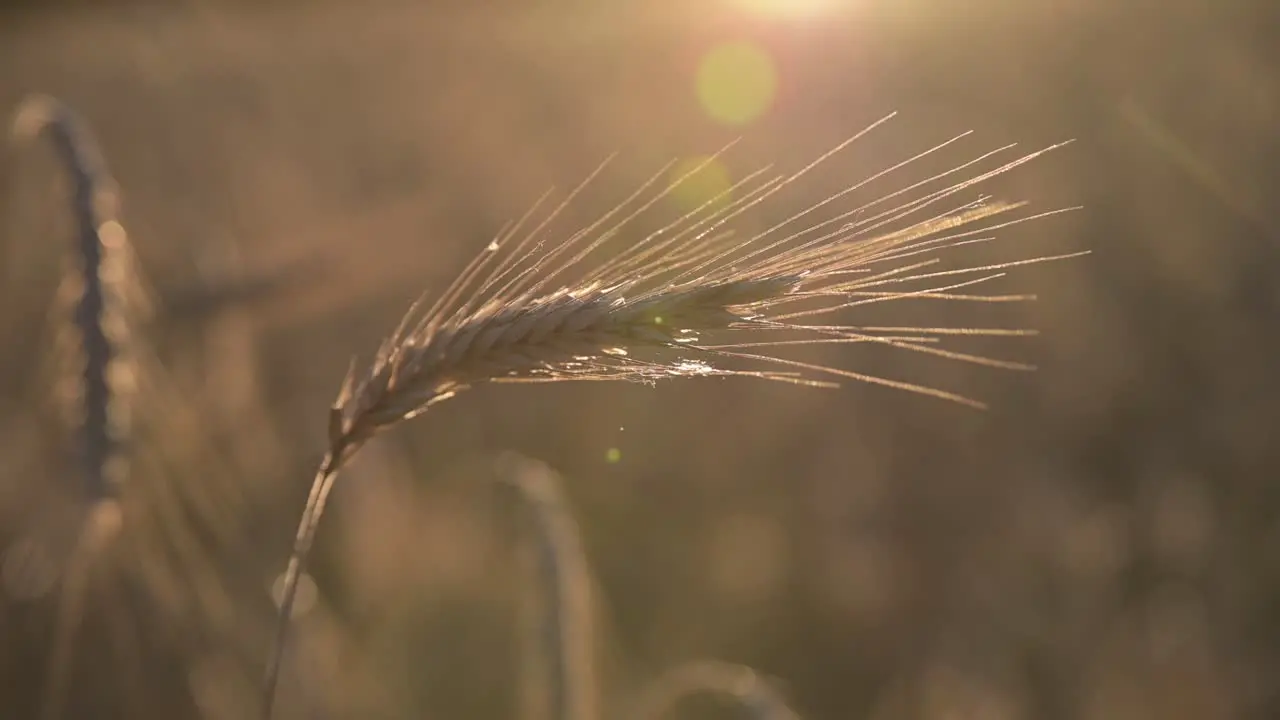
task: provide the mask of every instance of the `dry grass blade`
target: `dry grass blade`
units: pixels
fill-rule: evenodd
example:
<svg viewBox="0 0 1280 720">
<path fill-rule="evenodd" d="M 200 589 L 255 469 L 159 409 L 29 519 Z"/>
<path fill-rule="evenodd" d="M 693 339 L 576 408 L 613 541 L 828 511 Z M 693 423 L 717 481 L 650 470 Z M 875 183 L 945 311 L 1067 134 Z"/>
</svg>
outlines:
<svg viewBox="0 0 1280 720">
<path fill-rule="evenodd" d="M 532 212 L 489 244 L 432 306 L 416 305 L 379 349 L 368 371 L 350 371 L 329 416 L 329 445 L 301 519 L 281 596 L 281 622 L 266 675 L 265 706 L 269 716 L 295 590 L 328 496 L 343 464 L 373 435 L 469 387 L 483 382 L 549 382 L 573 380 L 653 380 L 678 377 L 747 376 L 815 386 L 832 386 L 839 377 L 878 384 L 980 407 L 980 403 L 949 391 L 750 350 L 771 339 L 803 344 L 838 342 L 870 343 L 1007 368 L 1018 365 L 937 348 L 950 335 L 925 329 L 883 332 L 851 325 L 803 323 L 863 304 L 916 297 L 951 297 L 954 290 L 978 286 L 1002 276 L 1007 268 L 1071 257 L 1051 256 L 935 271 L 943 250 L 988 240 L 987 232 L 1045 215 L 1008 218 L 1022 205 L 960 195 L 1043 154 L 1044 150 L 999 161 L 1003 147 L 845 210 L 836 205 L 874 180 L 885 180 L 960 139 L 955 137 L 829 196 L 754 235 L 738 237 L 734 225 L 887 118 L 794 173 L 765 179 L 760 172 L 672 221 L 646 233 L 633 231 L 642 219 L 691 176 L 689 172 L 645 198 L 661 175 L 590 224 L 552 244 L 545 238 L 570 201 L 560 204 L 530 230 Z M 619 250 L 615 245 L 626 236 L 637 238 Z M 1010 296 L 994 295 L 983 300 L 1006 302 Z M 982 223 L 998 216 L 1004 221 L 994 226 Z"/>
</svg>

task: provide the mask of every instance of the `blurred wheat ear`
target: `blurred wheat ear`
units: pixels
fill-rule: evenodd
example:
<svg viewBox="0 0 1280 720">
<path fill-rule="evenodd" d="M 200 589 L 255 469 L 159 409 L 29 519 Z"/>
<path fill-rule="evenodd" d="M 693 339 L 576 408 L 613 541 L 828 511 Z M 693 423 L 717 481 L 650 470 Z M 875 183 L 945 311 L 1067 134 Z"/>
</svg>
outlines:
<svg viewBox="0 0 1280 720">
<path fill-rule="evenodd" d="M 940 270 L 932 269 L 950 249 L 992 240 L 989 232 L 1064 211 L 1019 216 L 1020 204 L 957 195 L 1041 156 L 1045 151 L 1005 158 L 1012 145 L 979 154 L 920 180 L 908 180 L 862 204 L 838 205 L 872 183 L 890 177 L 968 136 L 965 132 L 810 204 L 756 234 L 738 237 L 732 224 L 796 185 L 811 170 L 889 120 L 885 117 L 793 174 L 766 177 L 767 168 L 754 172 L 692 210 L 633 234 L 634 227 L 661 211 L 660 202 L 721 154 L 666 184 L 674 162 L 588 225 L 548 241 L 553 223 L 603 166 L 539 220 L 541 202 L 492 241 L 430 307 L 420 300 L 378 350 L 369 369 L 358 373 L 353 365 L 330 412 L 328 446 L 300 520 L 281 593 L 278 630 L 266 671 L 263 708 L 270 715 L 297 587 L 330 491 L 343 465 L 374 435 L 477 383 L 627 380 L 649 382 L 669 378 L 741 376 L 829 388 L 834 377 L 882 385 L 982 408 L 982 404 L 962 395 L 915 383 L 786 357 L 788 347 L 864 343 L 998 368 L 1029 369 L 1027 364 L 967 353 L 944 345 L 959 336 L 1017 336 L 1033 332 L 1022 328 L 898 327 L 806 321 L 861 306 L 908 299 L 993 303 L 1024 301 L 1030 295 L 972 294 L 972 289 L 1003 276 L 1008 268 L 1072 257 L 1083 253 L 1032 257 Z"/>
<path fill-rule="evenodd" d="M 113 499 L 127 474 L 127 454 L 120 450 L 128 442 L 134 371 L 131 352 L 135 327 L 149 311 L 149 301 L 139 284 L 132 248 L 117 216 L 118 194 L 89 129 L 67 107 L 49 96 L 33 96 L 21 104 L 13 120 L 13 137 L 24 142 L 42 134 L 49 138 L 72 182 L 71 213 L 75 220 L 76 243 L 54 307 L 55 319 L 66 318 L 65 330 L 56 336 L 55 361 L 64 380 L 60 398 L 66 414 L 78 428 L 78 454 L 84 497 L 93 502 Z"/>
<path fill-rule="evenodd" d="M 522 594 L 522 640 L 520 648 L 522 679 L 520 715 L 524 720 L 596 720 L 600 714 L 595 656 L 594 614 L 589 566 L 573 513 L 563 493 L 559 476 L 545 464 L 510 453 L 499 459 L 498 478 L 515 489 L 527 511 L 529 530 L 520 537 L 526 567 L 521 577 L 532 590 Z"/>
<path fill-rule="evenodd" d="M 268 469 L 261 423 L 255 423 L 254 453 L 241 452 L 238 438 L 221 430 L 231 420 L 211 411 L 212 403 L 176 382 L 151 346 L 155 314 L 163 307 L 141 270 L 118 214 L 118 193 L 90 132 L 68 107 L 52 98 L 37 95 L 20 105 L 13 123 L 15 140 L 48 136 L 71 183 L 71 205 L 76 241 L 49 315 L 50 356 L 42 368 L 55 403 L 69 431 L 78 537 L 62 572 L 52 641 L 39 704 L 41 716 L 50 720 L 92 709 L 99 715 L 108 711 L 107 700 L 82 688 L 82 628 L 91 618 L 102 621 L 114 660 L 107 689 L 126 715 L 136 717 L 141 705 L 160 706 L 152 674 L 143 689 L 139 680 L 158 668 L 175 671 L 178 683 L 191 683 L 181 662 L 206 654 L 229 657 L 245 670 L 243 679 L 221 672 L 219 692 L 256 702 L 256 681 L 248 670 L 261 626 L 252 623 L 254 594 L 261 595 L 261 610 L 268 610 L 267 597 L 243 547 L 243 508 Z M 207 321 L 246 302 L 270 297 L 279 285 L 263 275 L 251 283 L 227 283 L 202 295 L 198 320 Z M 235 428 L 257 419 L 248 407 L 238 407 Z M 200 702 L 189 688 L 173 698 L 184 707 Z M 236 554 L 237 563 L 226 563 L 220 554 Z M 251 590 L 235 595 L 242 579 Z"/>
<path fill-rule="evenodd" d="M 147 311 L 146 297 L 138 289 L 131 247 L 116 212 L 117 198 L 113 183 L 89 131 L 67 107 L 48 96 L 32 96 L 21 105 L 13 121 L 14 139 L 29 140 L 42 133 L 49 137 L 72 182 L 71 213 L 75 219 L 76 243 L 71 266 L 62 280 L 54 310 L 56 327 L 54 358 L 60 404 L 69 425 L 75 428 L 77 463 L 86 510 L 78 539 L 64 573 L 42 712 L 44 718 L 59 718 L 66 693 L 75 637 L 95 560 L 117 537 L 121 524 L 119 489 L 128 477 L 128 453 L 123 450 L 129 439 L 136 370 L 132 356 L 133 328 Z"/>
</svg>

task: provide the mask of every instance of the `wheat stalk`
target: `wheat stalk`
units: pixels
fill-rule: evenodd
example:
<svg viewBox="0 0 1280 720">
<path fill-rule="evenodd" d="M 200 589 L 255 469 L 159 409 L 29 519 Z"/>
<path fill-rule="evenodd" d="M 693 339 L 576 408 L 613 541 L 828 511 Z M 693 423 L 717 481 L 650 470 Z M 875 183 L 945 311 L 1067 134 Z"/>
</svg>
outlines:
<svg viewBox="0 0 1280 720">
<path fill-rule="evenodd" d="M 1045 256 L 950 270 L 932 270 L 938 251 L 992 239 L 984 233 L 1064 210 L 1021 216 L 974 230 L 971 226 L 1022 207 L 981 196 L 961 203 L 954 196 L 1060 146 L 1019 156 L 984 170 L 977 169 L 1013 148 L 1005 146 L 818 222 L 818 212 L 968 135 L 959 135 L 858 182 L 747 238 L 733 234 L 730 223 L 793 184 L 809 171 L 890 119 L 883 118 L 795 173 L 764 179 L 764 169 L 617 252 L 607 246 L 707 163 L 661 187 L 666 167 L 619 204 L 561 242 L 547 243 L 550 225 L 604 165 L 536 224 L 535 213 L 543 201 L 489 244 L 429 308 L 419 300 L 379 349 L 370 367 L 358 376 L 353 364 L 330 411 L 328 447 L 302 514 L 282 586 L 279 626 L 266 671 L 264 713 L 270 716 L 296 590 L 322 513 L 341 467 L 374 435 L 473 385 L 489 382 L 546 382 L 576 380 L 654 380 L 673 377 L 748 376 L 815 386 L 833 386 L 820 375 L 879 384 L 979 407 L 981 403 L 948 391 L 769 354 L 785 346 L 830 343 L 872 343 L 995 367 L 1028 369 L 1024 364 L 972 355 L 939 346 L 950 335 L 1020 335 L 1031 331 L 996 328 L 902 328 L 813 323 L 804 321 L 857 306 L 907 298 L 994 302 L 1027 300 L 1026 295 L 975 295 L 956 292 L 994 280 L 1008 268 L 1083 254 Z M 783 371 L 734 368 L 727 363 L 744 361 L 781 366 Z"/>
<path fill-rule="evenodd" d="M 525 594 L 524 639 L 522 650 L 522 669 L 525 676 L 522 716 L 527 720 L 596 720 L 600 713 L 594 656 L 594 616 L 590 570 L 574 514 L 564 493 L 559 475 L 546 464 L 508 452 L 498 463 L 499 480 L 514 487 L 527 511 L 529 521 L 522 548 L 528 555 L 532 591 Z"/>
</svg>

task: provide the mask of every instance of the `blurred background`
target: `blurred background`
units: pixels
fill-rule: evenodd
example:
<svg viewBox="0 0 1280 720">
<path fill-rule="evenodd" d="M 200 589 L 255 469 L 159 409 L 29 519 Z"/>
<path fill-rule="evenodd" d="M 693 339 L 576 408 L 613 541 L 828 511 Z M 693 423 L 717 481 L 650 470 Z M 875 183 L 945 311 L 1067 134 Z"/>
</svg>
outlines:
<svg viewBox="0 0 1280 720">
<path fill-rule="evenodd" d="M 777 681 L 802 717 L 832 719 L 1161 720 L 1280 717 L 1280 444 L 1276 444 L 1280 227 L 1280 18 L 1272 2 L 832 0 L 223 2 L 44 1 L 0 9 L 0 107 L 9 112 L 33 91 L 61 97 L 91 124 L 114 177 L 152 310 L 136 337 L 138 386 L 121 542 L 87 579 L 83 608 L 59 611 L 82 503 L 56 398 L 57 288 L 73 233 L 62 170 L 42 143 L 10 145 L 0 162 L 0 715 L 39 717 L 60 618 L 78 617 L 65 685 L 65 717 L 251 718 L 272 622 L 271 584 L 283 567 L 310 478 L 325 446 L 326 412 L 352 356 L 365 359 L 423 289 L 441 289 L 474 253 L 550 186 L 572 187 L 611 152 L 622 152 L 603 185 L 617 197 L 669 159 L 695 157 L 744 137 L 724 166 L 732 177 L 769 162 L 794 169 L 892 110 L 901 114 L 794 191 L 795 209 L 965 129 L 970 155 L 1013 141 L 1028 150 L 1077 139 L 993 185 L 998 196 L 1084 210 L 1007 231 L 1007 259 L 1089 248 L 1090 257 L 1017 270 L 1008 287 L 1040 298 L 996 320 L 1042 331 L 996 349 L 1039 365 L 1037 373 L 1002 372 L 843 345 L 821 351 L 825 363 L 939 386 L 990 402 L 987 413 L 856 382 L 821 391 L 746 380 L 479 387 L 371 443 L 340 482 L 302 593 L 279 702 L 279 718 L 518 717 L 513 510 L 495 489 L 493 459 L 512 449 L 561 472 L 595 579 L 603 699 L 611 716 L 662 670 L 705 657 L 749 665 Z M 937 303 L 913 322 L 989 324 L 990 311 Z M 679 717 L 740 717 L 730 706 L 689 702 Z"/>
</svg>

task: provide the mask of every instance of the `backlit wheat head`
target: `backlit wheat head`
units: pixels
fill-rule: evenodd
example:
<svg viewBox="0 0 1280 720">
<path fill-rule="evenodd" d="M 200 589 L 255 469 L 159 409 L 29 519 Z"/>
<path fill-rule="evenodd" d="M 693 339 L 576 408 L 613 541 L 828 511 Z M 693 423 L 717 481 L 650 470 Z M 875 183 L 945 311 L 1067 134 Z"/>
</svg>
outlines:
<svg viewBox="0 0 1280 720">
<path fill-rule="evenodd" d="M 672 221 L 640 229 L 655 206 L 702 168 L 698 167 L 666 184 L 667 167 L 589 225 L 553 240 L 551 225 L 600 170 L 537 220 L 542 202 L 488 245 L 431 305 L 419 301 L 382 345 L 366 372 L 351 370 L 331 411 L 328 450 L 304 512 L 284 584 L 280 632 L 268 672 L 266 704 L 268 716 L 294 592 L 327 496 L 339 469 L 369 437 L 468 387 L 487 382 L 544 382 L 578 380 L 656 380 L 660 378 L 741 375 L 811 385 L 830 385 L 839 377 L 880 384 L 978 406 L 977 402 L 943 390 L 783 357 L 778 351 L 787 346 L 832 343 L 871 343 L 998 367 L 1023 368 L 1028 366 L 945 349 L 940 342 L 950 335 L 1017 335 L 1028 331 L 1007 329 L 870 327 L 831 320 L 835 312 L 906 297 L 987 302 L 1025 301 L 1026 295 L 975 295 L 973 288 L 1003 275 L 1006 268 L 1071 257 L 1067 255 L 1022 258 L 992 265 L 937 269 L 940 251 L 988 240 L 993 230 L 1054 213 L 1016 214 L 1021 205 L 968 194 L 979 184 L 1044 154 L 1009 155 L 1012 145 L 1000 148 L 869 201 L 851 202 L 856 192 L 965 137 L 952 138 L 822 199 L 757 233 L 736 235 L 734 222 L 890 118 L 884 118 L 793 174 L 768 177 L 762 169 Z"/>
</svg>

